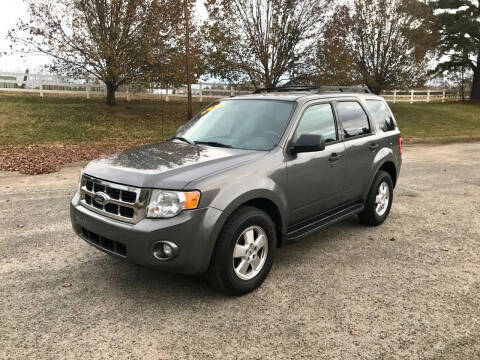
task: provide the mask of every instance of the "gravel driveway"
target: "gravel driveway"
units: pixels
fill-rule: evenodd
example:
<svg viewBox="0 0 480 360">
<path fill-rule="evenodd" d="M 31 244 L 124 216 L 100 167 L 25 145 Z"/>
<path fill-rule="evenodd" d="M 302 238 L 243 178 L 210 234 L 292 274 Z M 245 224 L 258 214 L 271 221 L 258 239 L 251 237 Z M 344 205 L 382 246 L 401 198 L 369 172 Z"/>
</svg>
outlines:
<svg viewBox="0 0 480 360">
<path fill-rule="evenodd" d="M 66 167 L 59 173 L 31 177 L 0 171 L 0 358 L 77 358 L 208 359 L 213 358 L 230 359 L 303 358 L 326 359 L 479 359 L 480 352 L 480 143 L 435 146 L 410 146 L 405 149 L 404 165 L 389 219 L 380 227 L 370 228 L 359 225 L 355 218 L 321 231 L 299 243 L 279 249 L 272 272 L 262 287 L 254 293 L 238 298 L 225 297 L 212 290 L 203 278 L 165 274 L 116 260 L 94 249 L 75 236 L 70 228 L 68 204 L 78 181 L 79 166 Z"/>
</svg>

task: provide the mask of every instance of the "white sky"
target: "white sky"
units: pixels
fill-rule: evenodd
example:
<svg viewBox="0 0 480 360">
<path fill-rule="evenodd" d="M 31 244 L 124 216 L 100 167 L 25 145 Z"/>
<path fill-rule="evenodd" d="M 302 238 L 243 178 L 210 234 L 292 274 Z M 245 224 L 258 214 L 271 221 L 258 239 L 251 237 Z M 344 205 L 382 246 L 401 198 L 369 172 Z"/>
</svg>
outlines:
<svg viewBox="0 0 480 360">
<path fill-rule="evenodd" d="M 25 16 L 26 8 L 22 0 L 0 0 L 0 53 L 2 53 L 0 57 L 0 71 L 24 71 L 29 66 L 32 70 L 40 65 L 39 60 L 35 56 L 28 59 L 24 59 L 18 55 L 3 55 L 4 52 L 10 53 L 10 43 L 6 38 L 8 31 L 9 30 L 14 27 L 17 21 L 20 17 Z"/>
<path fill-rule="evenodd" d="M 14 28 L 19 18 L 25 19 L 27 13 L 25 4 L 23 0 L 0 0 L 0 71 L 23 72 L 28 68 L 33 72 L 40 71 L 42 66 L 48 64 L 49 60 L 47 56 L 29 54 L 24 56 L 18 53 L 14 54 L 11 54 L 10 43 L 6 38 L 7 34 L 10 29 Z M 204 19 L 206 16 L 206 11 L 203 5 L 203 0 L 197 0 L 196 15 L 199 19 Z M 2 54 L 7 51 L 7 55 Z"/>
</svg>

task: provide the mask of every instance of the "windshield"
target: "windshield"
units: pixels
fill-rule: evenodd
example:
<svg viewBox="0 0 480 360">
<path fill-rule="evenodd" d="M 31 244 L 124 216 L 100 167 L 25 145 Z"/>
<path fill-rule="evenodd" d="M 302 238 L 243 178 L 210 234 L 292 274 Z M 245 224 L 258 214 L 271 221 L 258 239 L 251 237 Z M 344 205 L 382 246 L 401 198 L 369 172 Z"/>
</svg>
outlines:
<svg viewBox="0 0 480 360">
<path fill-rule="evenodd" d="M 178 130 L 174 138 L 196 144 L 254 150 L 271 150 L 278 142 L 286 127 L 294 106 L 294 102 L 270 100 L 227 100 L 213 103 L 197 114 L 186 124 Z"/>
</svg>

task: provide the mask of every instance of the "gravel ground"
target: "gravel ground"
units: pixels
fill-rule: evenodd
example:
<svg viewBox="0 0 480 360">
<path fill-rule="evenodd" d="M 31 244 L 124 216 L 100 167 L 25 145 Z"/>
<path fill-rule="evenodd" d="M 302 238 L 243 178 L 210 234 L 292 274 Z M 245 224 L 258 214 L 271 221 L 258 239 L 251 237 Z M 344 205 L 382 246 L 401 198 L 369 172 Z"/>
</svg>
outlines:
<svg viewBox="0 0 480 360">
<path fill-rule="evenodd" d="M 319 232 L 299 243 L 279 249 L 273 271 L 262 287 L 254 293 L 238 298 L 229 298 L 214 292 L 203 278 L 165 274 L 116 260 L 94 249 L 75 236 L 70 228 L 68 204 L 77 184 L 79 165 L 70 166 L 55 174 L 31 176 L 0 172 L 0 358 L 141 358 L 146 359 L 213 358 L 264 359 L 268 358 L 363 359 L 480 359 L 480 143 L 437 146 L 410 146 L 405 150 L 404 165 L 390 216 L 385 224 L 376 228 L 362 227 L 354 218 Z"/>
</svg>

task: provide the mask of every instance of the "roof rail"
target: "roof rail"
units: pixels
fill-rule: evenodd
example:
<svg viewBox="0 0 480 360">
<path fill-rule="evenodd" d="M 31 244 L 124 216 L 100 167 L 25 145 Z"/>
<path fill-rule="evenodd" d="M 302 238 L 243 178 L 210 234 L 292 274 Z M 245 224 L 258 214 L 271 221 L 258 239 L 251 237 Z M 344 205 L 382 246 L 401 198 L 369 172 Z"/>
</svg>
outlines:
<svg viewBox="0 0 480 360">
<path fill-rule="evenodd" d="M 363 93 L 370 94 L 372 93 L 368 86 L 364 85 L 354 85 L 352 86 L 320 86 L 319 85 L 317 93 L 332 92 L 346 92 Z"/>
<path fill-rule="evenodd" d="M 363 93 L 370 94 L 372 93 L 368 86 L 356 85 L 354 86 L 287 86 L 268 88 L 264 88 L 258 89 L 253 92 L 255 94 L 267 93 L 278 92 L 302 92 L 304 91 L 317 93 L 318 94 L 332 92 L 339 92 L 341 93 L 346 92 Z"/>
<path fill-rule="evenodd" d="M 252 93 L 257 94 L 263 93 L 280 92 L 293 92 L 306 91 L 310 91 L 317 90 L 319 86 L 280 86 L 282 87 L 263 88 L 257 89 Z"/>
</svg>

